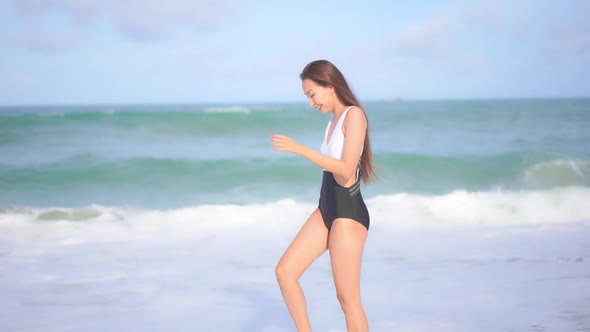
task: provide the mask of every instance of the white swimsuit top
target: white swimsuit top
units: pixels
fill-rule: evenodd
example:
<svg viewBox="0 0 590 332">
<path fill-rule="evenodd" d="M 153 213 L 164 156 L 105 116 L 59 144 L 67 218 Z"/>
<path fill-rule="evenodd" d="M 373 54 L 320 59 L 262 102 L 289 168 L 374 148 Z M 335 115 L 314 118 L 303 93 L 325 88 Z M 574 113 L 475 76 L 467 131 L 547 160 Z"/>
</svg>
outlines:
<svg viewBox="0 0 590 332">
<path fill-rule="evenodd" d="M 322 144 L 320 149 L 321 153 L 329 156 L 336 159 L 342 159 L 343 150 L 344 146 L 344 135 L 342 131 L 342 126 L 348 111 L 354 106 L 350 106 L 345 110 L 336 124 L 332 133 L 329 143 L 327 143 L 329 131 L 332 123 L 332 120 L 329 121 L 326 128 L 324 140 Z"/>
</svg>

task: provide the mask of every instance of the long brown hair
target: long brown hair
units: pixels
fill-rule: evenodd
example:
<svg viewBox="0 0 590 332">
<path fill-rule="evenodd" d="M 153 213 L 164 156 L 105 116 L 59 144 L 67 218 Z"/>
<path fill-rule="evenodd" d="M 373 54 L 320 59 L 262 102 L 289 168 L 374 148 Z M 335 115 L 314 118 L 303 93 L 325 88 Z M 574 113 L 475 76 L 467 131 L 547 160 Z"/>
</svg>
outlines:
<svg viewBox="0 0 590 332">
<path fill-rule="evenodd" d="M 323 87 L 333 86 L 337 97 L 345 106 L 355 106 L 362 108 L 360 102 L 350 88 L 344 76 L 336 66 L 327 60 L 317 60 L 308 64 L 303 70 L 300 75 L 301 80 L 308 79 Z M 365 135 L 363 152 L 361 156 L 360 167 L 363 180 L 366 184 L 377 178 L 374 167 L 369 131 L 369 126 L 368 119 L 365 111 L 365 116 L 367 123 L 367 127 Z"/>
</svg>

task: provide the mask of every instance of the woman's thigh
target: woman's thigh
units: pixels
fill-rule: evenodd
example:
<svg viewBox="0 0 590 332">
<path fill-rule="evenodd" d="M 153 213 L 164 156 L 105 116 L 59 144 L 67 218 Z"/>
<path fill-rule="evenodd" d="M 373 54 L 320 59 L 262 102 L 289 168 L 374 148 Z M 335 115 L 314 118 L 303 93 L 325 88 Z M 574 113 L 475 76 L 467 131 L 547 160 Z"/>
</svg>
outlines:
<svg viewBox="0 0 590 332">
<path fill-rule="evenodd" d="M 338 294 L 347 294 L 360 296 L 360 281 L 362 257 L 365 243 L 368 235 L 367 228 L 360 223 L 351 219 L 340 218 L 335 220 L 330 231 L 328 243 L 334 280 L 336 288 Z"/>
<path fill-rule="evenodd" d="M 328 249 L 328 230 L 325 225 L 319 209 L 315 209 L 289 246 L 281 258 L 276 269 L 286 273 L 292 277 L 299 278 L 308 267 L 320 256 Z"/>
</svg>

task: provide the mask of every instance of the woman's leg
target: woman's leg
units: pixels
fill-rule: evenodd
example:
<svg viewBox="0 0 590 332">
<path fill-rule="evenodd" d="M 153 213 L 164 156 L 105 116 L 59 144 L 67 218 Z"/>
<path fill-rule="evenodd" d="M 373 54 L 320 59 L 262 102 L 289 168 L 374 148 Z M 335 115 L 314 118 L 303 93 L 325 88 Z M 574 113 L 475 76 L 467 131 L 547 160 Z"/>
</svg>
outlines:
<svg viewBox="0 0 590 332">
<path fill-rule="evenodd" d="M 305 270 L 323 253 L 327 250 L 328 236 L 328 231 L 325 225 L 320 212 L 317 208 L 310 216 L 281 258 L 276 268 L 276 274 L 284 300 L 297 328 L 299 332 L 308 331 L 312 331 L 307 312 L 307 307 L 304 295 L 298 280 Z"/>
<path fill-rule="evenodd" d="M 361 301 L 360 287 L 361 265 L 362 257 L 364 246 L 368 233 L 366 228 L 358 222 L 351 219 L 336 219 L 332 225 L 329 237 L 329 248 L 334 280 L 338 299 L 346 318 L 347 330 L 350 332 L 364 332 L 369 331 L 368 322 Z"/>
</svg>

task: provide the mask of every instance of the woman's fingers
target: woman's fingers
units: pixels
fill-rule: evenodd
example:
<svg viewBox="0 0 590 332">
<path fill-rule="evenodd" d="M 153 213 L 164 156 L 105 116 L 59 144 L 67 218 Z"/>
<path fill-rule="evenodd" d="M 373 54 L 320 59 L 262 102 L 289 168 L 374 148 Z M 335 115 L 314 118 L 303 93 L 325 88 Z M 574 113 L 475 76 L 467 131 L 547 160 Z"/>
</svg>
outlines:
<svg viewBox="0 0 590 332">
<path fill-rule="evenodd" d="M 289 138 L 286 136 L 277 134 L 273 134 L 275 135 L 272 135 L 271 143 L 274 150 L 285 151 L 289 150 L 288 149 Z"/>
</svg>

